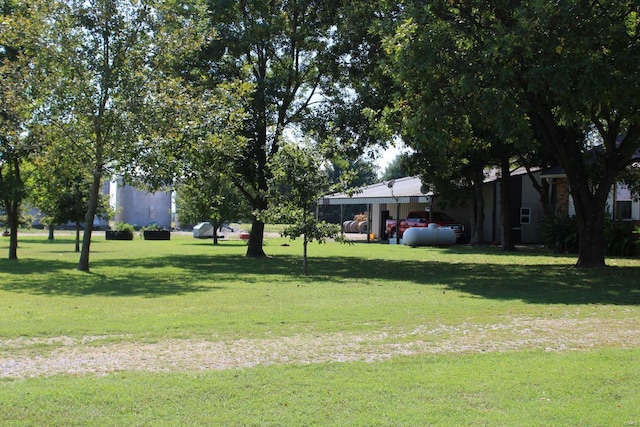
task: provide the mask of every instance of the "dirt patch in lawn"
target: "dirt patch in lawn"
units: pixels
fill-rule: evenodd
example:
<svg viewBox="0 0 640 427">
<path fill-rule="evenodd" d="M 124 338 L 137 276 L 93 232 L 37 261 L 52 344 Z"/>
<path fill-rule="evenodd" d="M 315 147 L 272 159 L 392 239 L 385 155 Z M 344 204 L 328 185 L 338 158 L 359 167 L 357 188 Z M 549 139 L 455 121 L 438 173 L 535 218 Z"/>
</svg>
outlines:
<svg viewBox="0 0 640 427">
<path fill-rule="evenodd" d="M 536 349 L 546 351 L 568 351 L 607 347 L 623 348 L 640 346 L 640 321 L 633 319 L 616 320 L 586 319 L 515 319 L 506 324 L 424 325 L 409 331 L 392 329 L 364 334 L 339 333 L 299 335 L 264 339 L 241 339 L 230 341 L 183 339 L 169 339 L 151 343 L 126 341 L 126 337 L 89 337 L 79 338 L 63 337 L 43 339 L 31 338 L 0 341 L 0 378 L 18 378 L 59 375 L 104 375 L 120 371 L 177 372 L 248 368 L 260 365 L 361 361 L 370 362 L 386 360 L 399 355 L 447 354 L 462 353 L 500 352 Z"/>
</svg>

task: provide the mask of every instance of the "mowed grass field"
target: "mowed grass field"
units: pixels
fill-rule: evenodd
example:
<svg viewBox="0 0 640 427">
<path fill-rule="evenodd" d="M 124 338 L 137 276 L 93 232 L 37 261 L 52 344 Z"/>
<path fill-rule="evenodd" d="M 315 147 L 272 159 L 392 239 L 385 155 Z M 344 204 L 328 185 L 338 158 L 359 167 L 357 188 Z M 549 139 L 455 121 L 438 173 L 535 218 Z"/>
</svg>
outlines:
<svg viewBox="0 0 640 427">
<path fill-rule="evenodd" d="M 98 234 L 92 243 L 91 274 L 78 272 L 72 235 L 62 234 L 50 242 L 43 233 L 20 236 L 19 261 L 6 261 L 8 239 L 0 240 L 0 392 L 0 425 L 390 425 L 519 425 L 640 426 L 640 260 L 615 258 L 603 270 L 577 270 L 574 257 L 552 255 L 540 249 L 524 248 L 510 255 L 493 248 L 418 248 L 368 243 L 310 245 L 309 277 L 301 276 L 301 242 L 275 238 L 266 239 L 267 259 L 246 259 L 244 241 L 221 241 L 220 246 L 185 235 L 172 235 L 171 241 L 106 241 Z"/>
</svg>

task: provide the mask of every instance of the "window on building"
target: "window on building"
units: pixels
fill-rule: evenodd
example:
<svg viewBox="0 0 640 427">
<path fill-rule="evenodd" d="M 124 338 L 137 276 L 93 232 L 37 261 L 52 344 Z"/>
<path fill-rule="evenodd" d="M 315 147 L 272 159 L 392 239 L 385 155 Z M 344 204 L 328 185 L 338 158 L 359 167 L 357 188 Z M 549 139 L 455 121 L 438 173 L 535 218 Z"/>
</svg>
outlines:
<svg viewBox="0 0 640 427">
<path fill-rule="evenodd" d="M 520 210 L 520 223 L 523 224 L 530 224 L 531 222 L 531 209 L 526 207 L 522 207 Z"/>
<path fill-rule="evenodd" d="M 632 221 L 632 202 L 629 200 L 625 201 L 616 201 L 616 219 L 624 221 Z"/>
</svg>

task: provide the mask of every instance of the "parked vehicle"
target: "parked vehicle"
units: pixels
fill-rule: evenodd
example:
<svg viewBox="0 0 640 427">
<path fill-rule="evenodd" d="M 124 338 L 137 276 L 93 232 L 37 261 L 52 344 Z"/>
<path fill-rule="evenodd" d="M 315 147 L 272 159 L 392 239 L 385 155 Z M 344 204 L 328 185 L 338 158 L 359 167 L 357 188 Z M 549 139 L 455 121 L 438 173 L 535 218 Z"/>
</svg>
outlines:
<svg viewBox="0 0 640 427">
<path fill-rule="evenodd" d="M 442 212 L 434 211 L 412 211 L 408 213 L 407 218 L 400 221 L 399 226 L 399 236 L 401 239 L 406 229 L 413 227 L 428 227 L 429 223 L 434 223 L 441 227 L 445 227 L 453 229 L 456 235 L 457 240 L 460 241 L 464 235 L 464 225 Z M 386 231 L 389 236 L 394 236 L 398 225 L 396 219 L 388 219 L 386 222 Z"/>
</svg>

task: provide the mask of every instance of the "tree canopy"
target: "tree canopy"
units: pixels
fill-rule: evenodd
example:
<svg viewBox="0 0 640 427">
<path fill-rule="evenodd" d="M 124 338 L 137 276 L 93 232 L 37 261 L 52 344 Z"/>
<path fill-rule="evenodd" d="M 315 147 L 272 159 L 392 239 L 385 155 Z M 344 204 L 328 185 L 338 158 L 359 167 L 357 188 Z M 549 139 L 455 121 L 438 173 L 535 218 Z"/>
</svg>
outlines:
<svg viewBox="0 0 640 427">
<path fill-rule="evenodd" d="M 248 116 L 239 135 L 246 141 L 240 156 L 234 158 L 228 173 L 256 213 L 268 207 L 268 182 L 271 176 L 270 161 L 282 145 L 285 132 L 294 132 L 311 118 L 311 107 L 315 103 L 327 74 L 331 42 L 335 24 L 337 2 L 318 0 L 281 0 L 266 2 L 255 0 L 230 1 L 218 0 L 209 2 L 211 25 L 217 35 L 211 42 L 201 59 L 201 65 L 205 69 L 212 84 L 241 80 L 253 84 L 253 91 L 245 106 Z M 252 230 L 246 256 L 260 257 L 265 255 L 262 247 L 264 224 L 256 215 L 252 222 Z"/>
<path fill-rule="evenodd" d="M 1 0 L 0 5 L 0 80 L 0 195 L 10 231 L 9 259 L 16 259 L 18 243 L 17 237 L 21 205 L 26 195 L 26 187 L 23 166 L 25 162 L 40 146 L 42 142 L 38 122 L 33 118 L 40 105 L 41 75 L 37 66 L 38 54 L 37 44 L 45 11 L 45 3 L 35 2 L 28 4 L 6 0 Z"/>
<path fill-rule="evenodd" d="M 389 51 L 396 52 L 394 59 L 404 67 L 395 70 L 409 87 L 396 102 L 394 111 L 409 121 L 401 122 L 402 129 L 423 140 L 418 146 L 444 146 L 442 152 L 448 153 L 459 140 L 465 147 L 487 130 L 504 145 L 525 146 L 538 137 L 564 169 L 570 182 L 579 227 L 580 249 L 577 265 L 588 267 L 604 265 L 603 224 L 606 199 L 617 176 L 629 163 L 631 157 L 640 147 L 640 59 L 639 50 L 640 6 L 634 1 L 603 1 L 571 0 L 561 5 L 542 1 L 522 2 L 499 2 L 476 0 L 432 3 L 406 2 L 406 14 L 394 37 L 390 39 Z"/>
<path fill-rule="evenodd" d="M 442 189 L 464 190 L 475 200 L 476 226 L 481 227 L 483 167 L 498 164 L 507 178 L 512 161 L 545 167 L 556 159 L 570 181 L 580 238 L 578 266 L 604 266 L 603 235 L 605 207 L 611 187 L 617 179 L 632 180 L 621 175 L 640 148 L 640 7 L 634 0 L 571 0 L 561 3 L 476 0 L 439 2 L 408 1 L 340 2 L 325 0 L 170 0 L 65 0 L 24 2 L 1 0 L 0 67 L 0 195 L 12 225 L 10 257 L 15 256 L 18 211 L 26 190 L 21 168 L 28 157 L 50 143 L 89 169 L 90 193 L 84 218 L 85 231 L 78 269 L 88 271 L 92 227 L 103 181 L 119 173 L 152 189 L 184 182 L 192 186 L 211 184 L 222 190 L 231 182 L 255 213 L 246 256 L 264 257 L 262 212 L 269 209 L 270 183 L 284 172 L 275 160 L 310 162 L 286 148 L 287 158 L 277 156 L 288 140 L 314 140 L 334 166 L 322 165 L 342 178 L 344 170 L 360 168 L 363 181 L 370 181 L 375 172 L 361 156 L 369 144 L 387 142 L 399 134 L 413 150 L 413 164 L 428 182 Z M 503 244 L 509 241 L 510 224 L 503 222 Z M 509 179 L 503 179 L 503 200 L 507 200 Z M 84 182 L 84 172 L 68 179 Z"/>
<path fill-rule="evenodd" d="M 249 218 L 251 214 L 248 204 L 228 177 L 211 167 L 208 172 L 183 178 L 176 184 L 176 210 L 181 224 L 194 224 L 205 221 L 210 222 L 214 227 L 213 243 L 218 244 L 217 230 L 227 221 Z"/>
<path fill-rule="evenodd" d="M 330 190 L 330 181 L 323 164 L 322 158 L 309 147 L 304 147 L 290 143 L 282 146 L 278 153 L 273 156 L 271 167 L 272 175 L 269 181 L 269 189 L 272 203 L 268 209 L 263 212 L 266 217 L 280 223 L 288 224 L 283 231 L 283 235 L 294 239 L 302 235 L 303 241 L 303 274 L 307 275 L 308 271 L 307 262 L 308 243 L 316 240 L 322 243 L 328 238 L 336 237 L 340 231 L 339 225 L 318 221 L 316 214 L 316 209 L 319 198 Z"/>
<path fill-rule="evenodd" d="M 92 180 L 89 203 L 86 214 L 82 249 L 78 270 L 89 271 L 89 254 L 93 221 L 97 210 L 102 180 L 129 166 L 137 156 L 152 148 L 159 139 L 171 138 L 174 112 L 171 107 L 184 109 L 185 100 L 174 77 L 166 71 L 190 49 L 198 49 L 206 35 L 199 26 L 202 9 L 197 2 L 165 2 L 126 0 L 69 0 L 52 2 L 54 6 L 49 20 L 50 26 L 43 36 L 41 56 L 48 75 L 48 87 L 47 107 L 43 112 L 44 120 L 66 139 L 68 151 L 91 167 Z"/>
<path fill-rule="evenodd" d="M 53 239 L 53 226 L 73 222 L 76 226 L 76 252 L 80 252 L 80 242 L 79 237 L 81 225 L 84 221 L 89 202 L 92 179 L 91 170 L 87 165 L 80 163 L 76 157 L 65 155 L 66 147 L 49 140 L 46 147 L 36 155 L 31 158 L 33 169 L 29 182 L 30 189 L 28 199 L 44 216 L 40 220 L 49 226 L 50 233 L 49 238 Z M 109 206 L 109 196 L 101 193 L 96 214 L 102 216 L 108 212 Z"/>
</svg>

